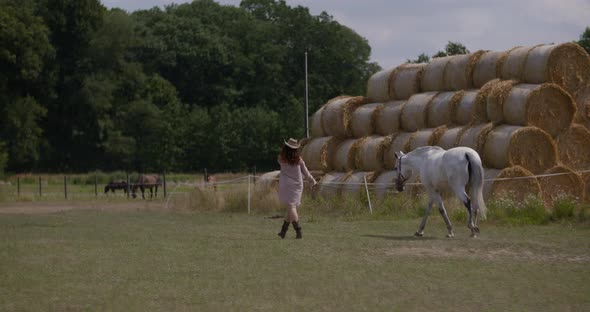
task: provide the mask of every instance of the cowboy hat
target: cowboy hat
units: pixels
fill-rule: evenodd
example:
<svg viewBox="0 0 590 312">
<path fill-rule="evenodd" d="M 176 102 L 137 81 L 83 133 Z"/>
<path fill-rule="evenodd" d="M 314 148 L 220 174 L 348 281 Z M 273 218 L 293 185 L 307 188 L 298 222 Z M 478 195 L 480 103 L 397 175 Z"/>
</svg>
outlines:
<svg viewBox="0 0 590 312">
<path fill-rule="evenodd" d="M 296 139 L 291 138 L 287 141 L 284 141 L 284 144 L 289 147 L 293 149 L 297 149 L 301 146 L 300 145 Z"/>
</svg>

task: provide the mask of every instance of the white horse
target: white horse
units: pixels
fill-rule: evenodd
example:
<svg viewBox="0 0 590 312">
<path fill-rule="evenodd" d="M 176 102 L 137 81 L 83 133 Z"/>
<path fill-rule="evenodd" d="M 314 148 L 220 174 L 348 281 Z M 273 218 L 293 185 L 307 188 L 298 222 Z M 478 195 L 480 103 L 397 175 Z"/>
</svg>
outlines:
<svg viewBox="0 0 590 312">
<path fill-rule="evenodd" d="M 479 213 L 481 220 L 485 219 L 487 209 L 483 199 L 483 181 L 484 173 L 481 159 L 476 151 L 467 147 L 458 147 L 447 150 L 437 146 L 427 146 L 418 148 L 407 154 L 401 152 L 395 153 L 397 174 L 396 187 L 399 192 L 403 191 L 405 182 L 414 174 L 419 174 L 422 183 L 429 194 L 429 198 L 424 217 L 415 235 L 421 237 L 423 233 L 428 216 L 434 203 L 438 205 L 441 214 L 447 226 L 448 233 L 447 237 L 454 237 L 453 229 L 442 200 L 441 191 L 450 188 L 460 199 L 468 210 L 468 227 L 471 231 L 471 237 L 476 237 L 480 232 L 476 222 Z M 471 196 L 466 195 L 465 186 L 469 186 Z"/>
</svg>

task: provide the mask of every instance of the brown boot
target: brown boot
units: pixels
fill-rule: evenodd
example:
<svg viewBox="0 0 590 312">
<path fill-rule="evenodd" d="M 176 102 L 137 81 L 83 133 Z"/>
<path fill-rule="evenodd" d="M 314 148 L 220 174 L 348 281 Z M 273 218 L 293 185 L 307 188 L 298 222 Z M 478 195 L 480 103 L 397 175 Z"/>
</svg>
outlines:
<svg viewBox="0 0 590 312">
<path fill-rule="evenodd" d="M 301 227 L 297 221 L 293 221 L 292 223 L 294 228 L 296 232 L 296 239 L 301 239 L 302 237 L 302 231 Z"/>
<path fill-rule="evenodd" d="M 284 239 L 284 238 L 289 227 L 289 222 L 285 221 L 284 222 L 282 226 L 281 230 L 277 235 Z"/>
</svg>

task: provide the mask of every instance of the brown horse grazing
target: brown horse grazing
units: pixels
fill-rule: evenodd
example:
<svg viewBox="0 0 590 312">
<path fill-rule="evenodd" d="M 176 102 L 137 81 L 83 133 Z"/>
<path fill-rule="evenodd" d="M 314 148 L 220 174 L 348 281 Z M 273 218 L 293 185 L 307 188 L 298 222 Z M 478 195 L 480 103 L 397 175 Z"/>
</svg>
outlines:
<svg viewBox="0 0 590 312">
<path fill-rule="evenodd" d="M 117 193 L 114 191 L 118 190 L 122 190 L 121 189 L 125 192 L 123 193 L 127 193 L 127 181 L 123 180 L 112 180 L 105 186 L 104 193 L 106 194 L 110 191 L 113 193 Z"/>
<path fill-rule="evenodd" d="M 150 193 L 150 199 L 154 196 L 153 188 L 155 187 L 155 197 L 157 197 L 157 193 L 158 187 L 162 185 L 162 181 L 158 175 L 147 175 L 141 174 L 133 185 L 132 190 L 132 194 L 133 198 L 136 198 L 136 193 L 138 188 L 140 189 L 142 194 L 142 198 L 145 199 L 144 193 L 145 189 L 149 189 Z"/>
</svg>

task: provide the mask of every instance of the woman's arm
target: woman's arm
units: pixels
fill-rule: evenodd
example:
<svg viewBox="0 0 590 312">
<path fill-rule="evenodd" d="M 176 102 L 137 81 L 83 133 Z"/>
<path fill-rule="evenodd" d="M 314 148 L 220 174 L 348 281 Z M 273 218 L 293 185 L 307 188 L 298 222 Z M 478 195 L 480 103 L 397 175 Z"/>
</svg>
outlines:
<svg viewBox="0 0 590 312">
<path fill-rule="evenodd" d="M 300 165 L 300 169 L 303 175 L 309 179 L 312 183 L 312 185 L 316 185 L 317 183 L 316 181 L 310 173 L 306 166 L 304 161 L 301 158 Z"/>
</svg>

